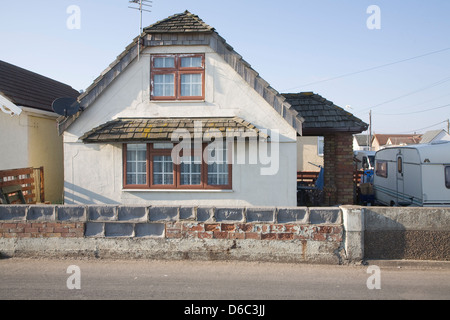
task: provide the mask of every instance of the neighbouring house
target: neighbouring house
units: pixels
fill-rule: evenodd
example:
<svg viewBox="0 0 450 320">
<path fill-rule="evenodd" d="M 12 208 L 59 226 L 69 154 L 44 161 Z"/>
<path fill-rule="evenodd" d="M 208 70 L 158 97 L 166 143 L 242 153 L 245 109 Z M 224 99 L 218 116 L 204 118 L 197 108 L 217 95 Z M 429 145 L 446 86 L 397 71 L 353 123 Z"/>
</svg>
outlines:
<svg viewBox="0 0 450 320">
<path fill-rule="evenodd" d="M 44 171 L 45 200 L 54 203 L 61 203 L 63 199 L 63 141 L 58 133 L 56 120 L 58 116 L 52 109 L 52 102 L 56 99 L 62 97 L 76 97 L 80 94 L 70 86 L 3 61 L 0 61 L 0 159 L 0 170 L 6 170 L 31 167 L 36 168 L 43 167 Z"/>
<path fill-rule="evenodd" d="M 78 99 L 81 107 L 76 115 L 59 119 L 59 128 L 64 140 L 65 204 L 90 204 L 101 203 L 112 204 L 248 206 L 296 206 L 297 136 L 302 134 L 302 118 L 295 109 L 254 70 L 216 31 L 197 16 L 187 11 L 158 22 L 144 29 L 142 34 L 133 41 Z M 197 138 L 193 144 L 191 140 L 184 149 L 178 150 L 177 142 Z M 227 138 L 226 143 L 213 145 L 213 135 Z"/>
<path fill-rule="evenodd" d="M 434 130 L 425 132 L 422 136 L 420 142 L 421 144 L 430 143 L 442 140 L 446 141 L 450 141 L 450 134 L 444 130 L 442 129 L 440 130 Z"/>
<path fill-rule="evenodd" d="M 317 166 L 323 166 L 324 164 L 323 158 L 324 158 L 324 136 L 299 136 L 297 139 L 297 171 L 302 172 L 317 171 L 321 169 Z"/>
<path fill-rule="evenodd" d="M 353 150 L 356 151 L 368 151 L 371 149 L 370 144 L 370 139 L 371 139 L 370 135 L 364 134 L 355 134 L 353 137 Z"/>
<path fill-rule="evenodd" d="M 354 191 L 353 176 L 354 172 L 353 155 L 353 135 L 367 130 L 368 125 L 358 118 L 318 94 L 311 92 L 304 92 L 300 93 L 291 93 L 283 94 L 287 101 L 303 118 L 302 138 L 310 136 L 315 137 L 324 137 L 323 153 L 325 205 L 346 204 L 352 204 L 354 201 Z M 311 158 L 314 159 L 315 155 Z"/>
<path fill-rule="evenodd" d="M 372 143 L 372 147 L 375 152 L 383 148 L 391 146 L 396 146 L 412 144 L 418 144 L 421 139 L 421 134 L 374 134 Z"/>
</svg>

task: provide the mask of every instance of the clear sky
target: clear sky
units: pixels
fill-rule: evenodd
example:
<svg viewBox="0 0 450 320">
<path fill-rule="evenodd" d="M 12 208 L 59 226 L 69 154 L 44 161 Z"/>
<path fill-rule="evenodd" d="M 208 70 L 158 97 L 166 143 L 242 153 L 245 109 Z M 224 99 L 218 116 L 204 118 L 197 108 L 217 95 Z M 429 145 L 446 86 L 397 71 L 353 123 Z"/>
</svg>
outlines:
<svg viewBox="0 0 450 320">
<path fill-rule="evenodd" d="M 446 121 L 450 116 L 450 0 L 444 0 L 237 0 L 217 1 L 207 0 L 153 0 L 152 12 L 144 14 L 144 27 L 174 14 L 189 10 L 214 28 L 274 88 L 282 93 L 312 91 L 332 101 L 368 123 L 371 109 L 374 133 L 409 133 L 448 128 Z M 139 12 L 128 8 L 128 0 L 33 0 L 11 1 L 1 0 L 0 5 L 0 59 L 68 84 L 78 90 L 84 90 L 124 49 L 139 32 Z M 71 29 L 66 26 L 73 12 L 66 13 L 71 4 L 80 7 L 80 29 Z M 378 6 L 380 15 L 367 9 L 372 5 Z"/>
</svg>

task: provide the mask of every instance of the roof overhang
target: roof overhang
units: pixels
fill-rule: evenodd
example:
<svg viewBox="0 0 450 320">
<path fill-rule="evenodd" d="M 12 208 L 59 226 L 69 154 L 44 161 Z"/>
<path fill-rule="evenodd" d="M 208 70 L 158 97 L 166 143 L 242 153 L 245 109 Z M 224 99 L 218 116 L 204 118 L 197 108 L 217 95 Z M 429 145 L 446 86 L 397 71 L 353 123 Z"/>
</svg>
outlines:
<svg viewBox="0 0 450 320">
<path fill-rule="evenodd" d="M 16 115 L 20 115 L 23 109 L 13 103 L 7 98 L 1 94 L 0 95 L 0 110 L 3 112 L 12 116 Z"/>
<path fill-rule="evenodd" d="M 86 143 L 103 143 L 132 142 L 167 141 L 178 141 L 186 139 L 200 139 L 207 141 L 215 140 L 219 138 L 233 139 L 238 138 L 261 139 L 269 139 L 267 133 L 260 130 L 248 122 L 238 117 L 230 117 L 228 118 L 121 118 L 110 121 L 87 132 L 79 139 Z"/>
</svg>

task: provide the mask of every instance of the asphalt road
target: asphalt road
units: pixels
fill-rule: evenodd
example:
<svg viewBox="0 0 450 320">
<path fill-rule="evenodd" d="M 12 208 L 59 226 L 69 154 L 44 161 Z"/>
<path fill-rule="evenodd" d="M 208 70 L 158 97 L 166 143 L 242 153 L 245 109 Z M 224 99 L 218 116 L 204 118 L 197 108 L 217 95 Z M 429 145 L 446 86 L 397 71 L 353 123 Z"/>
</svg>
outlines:
<svg viewBox="0 0 450 320">
<path fill-rule="evenodd" d="M 298 264 L 285 264 L 246 262 L 192 261 L 150 261 L 146 260 L 126 261 L 104 260 L 47 260 L 17 259 L 0 259 L 0 299 L 5 300 L 44 299 L 57 300 L 101 300 L 105 299 L 122 300 L 224 300 L 311 300 L 359 299 L 370 300 L 415 299 L 446 300 L 450 299 L 450 267 L 442 267 L 404 266 L 400 268 L 393 266 L 380 266 L 379 271 L 368 270 L 368 266 L 333 266 Z M 380 288 L 368 289 L 368 284 L 374 288 L 378 284 Z"/>
</svg>

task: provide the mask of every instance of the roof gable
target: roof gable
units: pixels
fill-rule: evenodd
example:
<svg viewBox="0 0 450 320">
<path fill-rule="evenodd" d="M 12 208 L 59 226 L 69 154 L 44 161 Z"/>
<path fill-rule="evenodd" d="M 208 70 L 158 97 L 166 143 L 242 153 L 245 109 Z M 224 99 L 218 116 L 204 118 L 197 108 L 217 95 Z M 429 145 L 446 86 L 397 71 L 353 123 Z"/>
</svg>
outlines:
<svg viewBox="0 0 450 320">
<path fill-rule="evenodd" d="M 27 70 L 5 62 L 0 60 L 0 93 L 9 99 L 14 105 L 39 109 L 53 112 L 52 108 L 52 104 L 55 99 L 63 97 L 78 97 L 79 92 L 68 85 Z"/>
<path fill-rule="evenodd" d="M 117 77 L 138 57 L 138 41 L 140 51 L 147 47 L 183 45 L 182 46 L 204 45 L 210 47 L 220 56 L 270 105 L 276 110 L 297 133 L 302 134 L 302 124 L 303 118 L 287 103 L 285 98 L 274 89 L 245 61 L 213 28 L 206 24 L 197 16 L 186 11 L 183 13 L 174 15 L 145 28 L 143 33 L 132 42 L 117 58 L 94 82 L 79 99 L 81 110 L 78 114 L 67 118 L 60 118 L 58 126 L 61 133 L 73 123 L 80 115 L 84 109 L 88 108 L 109 85 Z"/>
</svg>

